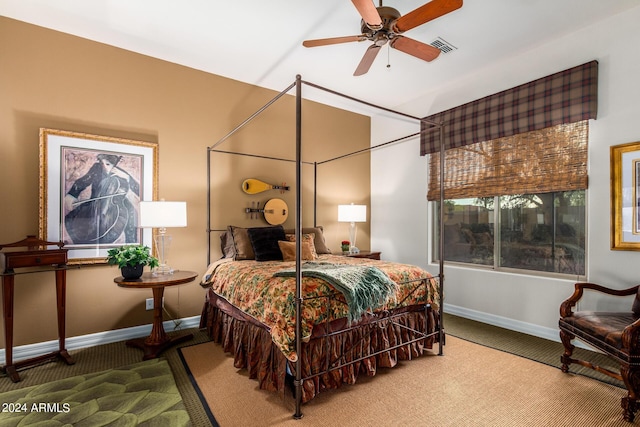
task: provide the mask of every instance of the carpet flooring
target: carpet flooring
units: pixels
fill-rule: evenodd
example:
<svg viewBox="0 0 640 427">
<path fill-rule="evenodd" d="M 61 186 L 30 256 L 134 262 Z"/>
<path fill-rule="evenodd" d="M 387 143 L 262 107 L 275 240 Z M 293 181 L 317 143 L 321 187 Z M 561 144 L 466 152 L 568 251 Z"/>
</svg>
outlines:
<svg viewBox="0 0 640 427">
<path fill-rule="evenodd" d="M 70 352 L 76 361 L 75 365 L 69 366 L 60 361 L 29 368 L 20 372 L 21 382 L 13 383 L 7 378 L 0 378 L 0 393 L 16 390 L 66 378 L 127 366 L 141 361 L 141 352 L 134 348 L 126 347 L 123 342 L 95 346 Z M 558 342 L 554 342 L 507 330 L 455 316 L 445 314 L 444 323 L 450 343 L 452 336 L 541 362 L 549 368 L 559 366 L 559 358 L 562 353 L 562 345 Z M 169 363 L 185 407 L 189 415 L 193 426 L 202 427 L 216 426 L 211 421 L 207 403 L 203 404 L 191 382 L 176 346 L 166 350 L 161 356 Z M 252 388 L 252 392 L 257 392 L 255 401 L 269 400 L 281 405 L 283 397 L 259 390 L 255 381 L 243 377 L 245 386 Z M 594 400 L 586 405 L 603 405 L 612 410 L 614 415 L 610 422 L 616 423 L 621 411 L 619 407 L 620 396 L 610 400 L 602 399 Z M 223 390 L 229 389 L 229 385 L 243 384 L 236 377 L 245 375 L 232 367 L 232 382 L 215 381 L 210 383 Z M 194 335 L 194 340 L 182 344 L 182 346 L 191 346 L 210 341 L 205 332 L 197 329 L 189 329 Z M 475 352 L 472 365 L 478 372 L 488 363 Z M 572 372 L 585 371 L 584 375 L 595 377 L 601 375 L 594 371 L 572 365 Z M 432 389 L 429 394 L 442 394 L 445 398 L 454 383 L 450 383 L 439 390 Z M 342 389 L 357 389 L 360 384 L 370 381 L 375 385 L 381 374 L 371 379 L 365 378 L 353 387 L 347 387 Z M 297 425 L 313 424 L 317 421 L 311 421 L 305 405 L 303 409 L 306 417 Z M 581 396 L 584 392 L 583 387 L 571 386 L 564 393 L 578 392 Z M 453 346 L 446 345 L 444 357 L 438 359 L 449 359 Z M 426 396 L 421 403 L 416 403 L 418 408 L 423 408 L 430 404 Z M 503 369 L 498 378 L 510 375 L 510 371 Z M 221 363 L 228 360 L 230 356 L 219 354 Z M 464 399 L 456 410 L 464 410 Z M 616 381 L 606 377 L 598 380 L 609 382 Z M 580 376 L 563 374 L 563 378 L 572 378 Z M 287 413 L 283 420 L 289 420 L 292 412 Z M 549 423 L 547 427 L 554 427 L 561 424 Z M 252 403 L 240 410 L 251 409 Z M 210 362 L 212 370 L 216 367 L 215 362 Z M 608 362 L 604 360 L 601 365 L 608 366 Z M 418 425 L 436 426 L 431 423 Z M 406 366 L 411 367 L 413 362 L 408 362 Z M 497 387 L 491 386 L 486 390 L 492 390 Z M 559 368 L 550 371 L 559 373 Z M 576 352 L 587 351 L 578 348 Z M 435 369 L 427 364 L 427 369 Z M 334 394 L 330 392 L 325 399 Z M 458 368 L 450 367 L 454 372 Z M 601 384 L 596 381 L 590 381 L 595 384 Z M 539 382 L 534 378 L 533 383 Z"/>
<path fill-rule="evenodd" d="M 294 421 L 295 404 L 290 392 L 279 394 L 258 389 L 257 381 L 248 378 L 245 370 L 234 369 L 232 356 L 222 353 L 220 345 L 212 342 L 181 348 L 181 352 L 200 392 L 220 426 L 363 426 L 367 425 L 460 427 L 469 426 L 550 427 L 630 426 L 622 418 L 620 399 L 626 394 L 625 390 L 584 376 L 562 373 L 560 369 L 448 335 L 443 356 L 437 356 L 437 350 L 411 361 L 402 362 L 393 369 L 380 369 L 374 377 L 359 378 L 356 384 L 325 392 L 302 406 L 303 419 Z"/>
<path fill-rule="evenodd" d="M 564 351 L 562 343 L 558 341 L 553 341 L 479 322 L 457 316 L 445 314 L 443 324 L 447 334 L 476 343 L 510 353 L 552 366 L 561 368 L 560 357 Z M 615 371 L 619 371 L 619 366 L 612 362 L 612 360 L 603 354 L 577 347 L 572 355 L 577 358 L 591 361 L 599 366 L 606 367 Z M 626 389 L 623 382 L 596 371 L 573 363 L 570 367 L 571 372 L 576 373 Z"/>
</svg>

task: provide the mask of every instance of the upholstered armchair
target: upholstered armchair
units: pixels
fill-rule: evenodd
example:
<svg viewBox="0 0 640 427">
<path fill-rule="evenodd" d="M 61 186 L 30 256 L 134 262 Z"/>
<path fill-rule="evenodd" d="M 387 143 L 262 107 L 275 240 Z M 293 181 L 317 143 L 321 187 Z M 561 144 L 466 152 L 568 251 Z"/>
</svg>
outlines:
<svg viewBox="0 0 640 427">
<path fill-rule="evenodd" d="M 627 396 L 623 397 L 621 402 L 624 419 L 630 422 L 634 421 L 635 413 L 639 406 L 640 390 L 640 298 L 638 294 L 639 285 L 623 290 L 617 290 L 590 283 L 576 283 L 573 295 L 561 304 L 559 326 L 561 339 L 565 349 L 561 357 L 562 371 L 568 373 L 570 364 L 575 363 L 597 371 L 624 382 L 628 391 Z M 581 298 L 585 289 L 619 297 L 635 295 L 634 299 L 629 311 L 615 312 L 581 311 L 572 311 Z M 572 358 L 574 347 L 571 342 L 576 337 L 609 356 L 620 365 L 620 371 L 616 372 L 593 364 L 591 362 Z"/>
</svg>

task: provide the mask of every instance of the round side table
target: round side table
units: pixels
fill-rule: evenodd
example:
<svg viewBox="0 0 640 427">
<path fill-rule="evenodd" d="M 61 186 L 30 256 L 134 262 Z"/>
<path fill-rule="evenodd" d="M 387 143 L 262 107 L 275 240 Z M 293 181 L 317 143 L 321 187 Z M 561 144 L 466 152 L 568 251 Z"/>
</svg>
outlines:
<svg viewBox="0 0 640 427">
<path fill-rule="evenodd" d="M 152 288 L 154 302 L 153 319 L 153 324 L 151 333 L 148 337 L 130 340 L 126 342 L 127 346 L 140 348 L 144 353 L 143 360 L 156 358 L 162 351 L 171 346 L 189 340 L 193 338 L 193 334 L 181 334 L 169 336 L 165 332 L 163 325 L 163 309 L 162 304 L 164 291 L 165 287 L 178 285 L 194 281 L 198 274 L 191 271 L 173 271 L 173 274 L 154 274 L 146 271 L 141 278 L 131 280 L 125 279 L 121 276 L 114 279 L 118 286 L 126 288 Z"/>
</svg>

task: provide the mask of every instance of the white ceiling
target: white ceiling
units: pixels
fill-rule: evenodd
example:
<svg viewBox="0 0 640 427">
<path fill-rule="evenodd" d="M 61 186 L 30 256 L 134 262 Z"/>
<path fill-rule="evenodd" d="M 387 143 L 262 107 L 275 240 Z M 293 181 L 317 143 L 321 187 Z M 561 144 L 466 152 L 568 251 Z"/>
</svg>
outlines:
<svg viewBox="0 0 640 427">
<path fill-rule="evenodd" d="M 462 8 L 403 34 L 428 44 L 439 36 L 459 48 L 428 63 L 396 50 L 383 48 L 367 75 L 356 77 L 352 75 L 370 41 L 311 48 L 302 47 L 302 40 L 360 34 L 360 16 L 350 0 L 192 0 L 186 1 L 164 0 L 0 0 L 0 15 L 60 31 L 255 85 L 281 91 L 294 81 L 298 73 L 305 80 L 380 106 L 395 108 L 416 99 L 433 90 L 434 86 L 460 79 L 480 68 L 494 64 L 502 58 L 521 53 L 610 16 L 640 5 L 636 0 L 465 0 Z M 384 5 L 396 8 L 403 15 L 423 4 L 426 0 L 385 0 Z M 341 104 L 317 91 L 305 89 L 304 97 L 335 105 Z"/>
</svg>

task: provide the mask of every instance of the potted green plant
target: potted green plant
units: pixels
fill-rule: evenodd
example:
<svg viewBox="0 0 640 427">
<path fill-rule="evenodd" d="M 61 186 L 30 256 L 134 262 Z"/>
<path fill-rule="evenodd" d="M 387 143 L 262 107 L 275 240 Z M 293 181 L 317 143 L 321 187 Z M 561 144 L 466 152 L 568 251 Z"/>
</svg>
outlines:
<svg viewBox="0 0 640 427">
<path fill-rule="evenodd" d="M 121 270 L 122 276 L 126 279 L 136 279 L 142 276 L 144 266 L 147 265 L 151 268 L 156 268 L 159 264 L 158 258 L 152 256 L 149 247 L 142 245 L 126 245 L 108 250 L 107 255 L 107 262 L 111 265 L 117 265 Z"/>
</svg>

